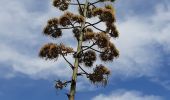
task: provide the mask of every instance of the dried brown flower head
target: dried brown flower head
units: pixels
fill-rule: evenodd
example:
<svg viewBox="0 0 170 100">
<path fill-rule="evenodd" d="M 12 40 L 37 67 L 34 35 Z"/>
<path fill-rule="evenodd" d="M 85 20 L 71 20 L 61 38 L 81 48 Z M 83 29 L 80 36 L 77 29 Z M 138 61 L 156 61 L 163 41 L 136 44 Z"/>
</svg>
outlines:
<svg viewBox="0 0 170 100">
<path fill-rule="evenodd" d="M 41 49 L 39 53 L 39 56 L 46 59 L 46 60 L 49 59 L 57 59 L 58 57 L 58 49 L 57 45 L 52 43 L 47 43 L 49 44 L 45 44 Z"/>
<path fill-rule="evenodd" d="M 96 68 L 95 68 L 93 73 L 91 75 L 90 73 L 88 77 L 89 79 L 93 84 L 100 83 L 104 84 L 105 86 L 107 83 L 107 78 L 109 74 L 110 76 L 110 70 L 105 67 L 106 66 L 101 65 L 97 65 Z"/>
<path fill-rule="evenodd" d="M 60 28 L 58 28 L 58 22 L 59 22 L 57 18 L 53 18 L 53 19 L 48 20 L 48 23 L 44 29 L 43 33 L 46 35 L 56 38 L 60 37 L 61 35 L 62 37 L 62 32 Z"/>
<path fill-rule="evenodd" d="M 91 28 L 88 28 L 84 30 L 84 32 L 85 30 L 83 39 L 84 41 L 93 39 L 95 36 L 95 34 Z"/>
<path fill-rule="evenodd" d="M 119 56 L 119 52 L 118 51 L 114 45 L 114 44 L 110 42 L 108 46 L 109 47 L 104 48 L 104 49 L 103 53 L 100 53 L 100 58 L 101 60 L 106 62 L 107 61 L 113 61 L 113 59 L 118 57 Z"/>
<path fill-rule="evenodd" d="M 68 8 L 70 1 L 71 0 L 53 0 L 53 6 L 57 8 L 58 8 L 63 11 L 68 9 Z"/>
<path fill-rule="evenodd" d="M 96 59 L 96 53 L 94 51 L 90 50 L 89 50 L 85 52 L 83 57 L 83 61 L 85 65 L 85 66 L 90 67 L 91 67 Z"/>
<path fill-rule="evenodd" d="M 115 16 L 113 11 L 109 9 L 106 9 L 106 8 L 102 10 L 102 13 L 99 17 L 100 20 L 106 22 L 111 22 L 109 23 L 115 22 Z"/>
<path fill-rule="evenodd" d="M 105 34 L 107 33 L 101 32 L 100 32 L 96 34 L 94 39 L 96 40 L 96 44 L 97 44 L 99 48 L 103 48 L 108 46 L 109 41 L 109 37 Z"/>
</svg>

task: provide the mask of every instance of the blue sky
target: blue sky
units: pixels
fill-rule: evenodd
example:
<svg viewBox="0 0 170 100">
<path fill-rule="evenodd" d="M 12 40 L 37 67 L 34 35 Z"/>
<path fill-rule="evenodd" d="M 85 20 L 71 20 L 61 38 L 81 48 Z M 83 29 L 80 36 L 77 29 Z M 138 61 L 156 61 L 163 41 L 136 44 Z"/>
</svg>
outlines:
<svg viewBox="0 0 170 100">
<path fill-rule="evenodd" d="M 120 57 L 112 63 L 107 64 L 112 71 L 109 82 L 106 88 L 93 86 L 88 80 L 79 77 L 76 100 L 169 100 L 170 96 L 170 45 L 170 0 L 117 0 L 114 5 L 116 10 L 117 21 L 116 23 L 121 36 L 117 39 L 112 40 L 116 45 L 120 52 Z M 69 31 L 65 32 L 63 38 L 58 40 L 51 39 L 42 35 L 42 31 L 48 19 L 58 16 L 60 12 L 51 6 L 51 0 L 0 0 L 0 51 L 0 100 L 66 100 L 67 98 L 64 94 L 68 92 L 68 88 L 61 91 L 56 91 L 54 87 L 54 80 L 60 79 L 64 80 L 70 78 L 71 73 L 67 67 L 65 62 L 61 58 L 57 62 L 51 61 L 45 61 L 42 59 L 38 58 L 38 52 L 42 45 L 49 42 L 54 42 L 58 43 L 64 41 L 68 42 L 66 44 L 74 46 L 75 41 L 71 39 L 73 35 Z M 98 26 L 102 29 L 103 25 Z M 102 63 L 99 60 L 98 63 Z M 69 59 L 72 61 L 70 56 Z"/>
</svg>

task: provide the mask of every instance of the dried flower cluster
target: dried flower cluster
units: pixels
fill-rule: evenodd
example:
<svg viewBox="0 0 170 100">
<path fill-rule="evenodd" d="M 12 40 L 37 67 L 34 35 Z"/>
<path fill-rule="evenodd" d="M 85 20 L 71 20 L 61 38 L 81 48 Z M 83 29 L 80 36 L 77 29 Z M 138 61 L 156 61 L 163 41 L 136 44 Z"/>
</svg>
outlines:
<svg viewBox="0 0 170 100">
<path fill-rule="evenodd" d="M 58 26 L 59 20 L 56 18 L 51 19 L 49 20 L 47 25 L 44 29 L 44 34 L 50 36 L 54 38 L 58 38 L 58 37 L 62 36 L 62 32 L 60 28 L 58 28 Z"/>
<path fill-rule="evenodd" d="M 107 33 L 101 32 L 99 32 L 95 37 L 94 39 L 96 40 L 96 44 L 97 44 L 99 48 L 104 48 L 108 46 L 109 42 L 109 37 L 105 34 Z"/>
<path fill-rule="evenodd" d="M 85 52 L 83 57 L 83 61 L 85 65 L 85 66 L 90 67 L 91 67 L 96 59 L 96 53 L 94 51 L 90 50 L 89 50 Z"/>
<path fill-rule="evenodd" d="M 107 83 L 107 76 L 110 75 L 110 71 L 111 70 L 107 69 L 108 68 L 102 65 L 96 65 L 96 68 L 95 68 L 93 73 L 91 74 L 89 74 L 88 78 L 89 78 L 91 82 L 95 84 L 98 83 L 103 83 L 105 86 Z"/>
<path fill-rule="evenodd" d="M 41 49 L 39 53 L 39 56 L 46 59 L 57 59 L 59 55 L 66 55 L 70 53 L 73 53 L 74 51 L 71 47 L 67 47 L 63 44 L 58 45 L 53 43 L 49 43 L 45 45 L 41 48 Z"/>
<path fill-rule="evenodd" d="M 84 22 L 84 17 L 80 15 L 77 15 L 67 11 L 68 12 L 63 13 L 65 14 L 61 16 L 59 20 L 60 25 L 64 27 L 70 25 L 72 25 L 73 21 L 74 22 L 80 23 L 79 24 Z"/>
<path fill-rule="evenodd" d="M 113 59 L 118 57 L 119 56 L 119 52 L 116 48 L 113 43 L 110 42 L 108 46 L 109 47 L 104 48 L 103 53 L 100 54 L 100 57 L 102 61 L 113 61 Z"/>
<path fill-rule="evenodd" d="M 54 0 L 53 2 L 53 6 L 57 8 L 58 8 L 63 11 L 68 9 L 69 3 L 72 1 L 70 0 Z"/>
<path fill-rule="evenodd" d="M 94 39 L 96 33 L 94 32 L 93 31 L 91 28 L 86 28 L 84 31 L 84 35 L 83 40 L 85 41 Z"/>
</svg>

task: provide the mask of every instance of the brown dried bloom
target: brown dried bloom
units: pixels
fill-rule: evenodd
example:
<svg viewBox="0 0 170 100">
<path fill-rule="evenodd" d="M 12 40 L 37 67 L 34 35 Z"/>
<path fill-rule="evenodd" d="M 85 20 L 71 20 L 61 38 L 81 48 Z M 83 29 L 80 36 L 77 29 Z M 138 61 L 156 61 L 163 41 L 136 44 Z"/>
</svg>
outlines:
<svg viewBox="0 0 170 100">
<path fill-rule="evenodd" d="M 94 84 L 99 83 L 103 83 L 105 86 L 107 83 L 107 76 L 110 75 L 110 70 L 105 67 L 106 66 L 101 65 L 97 65 L 96 68 L 95 68 L 93 73 L 91 75 L 90 73 L 88 77 L 90 81 Z"/>
<path fill-rule="evenodd" d="M 52 43 L 47 43 L 49 44 L 45 44 L 41 49 L 39 53 L 39 56 L 46 59 L 57 59 L 58 57 L 58 49 L 57 45 Z"/>
<path fill-rule="evenodd" d="M 62 37 L 62 32 L 60 28 L 58 28 L 58 22 L 59 22 L 57 18 L 53 18 L 53 19 L 48 20 L 48 23 L 44 29 L 43 33 L 46 35 L 56 38 L 60 37 L 61 35 Z"/>
<path fill-rule="evenodd" d="M 83 61 L 85 65 L 85 66 L 90 67 L 94 64 L 93 63 L 96 59 L 96 53 L 93 51 L 91 50 L 89 50 L 85 52 L 83 57 Z"/>
<path fill-rule="evenodd" d="M 96 44 L 97 44 L 99 48 L 103 48 L 108 46 L 109 41 L 109 37 L 105 34 L 107 33 L 101 32 L 100 32 L 96 34 L 94 39 L 96 40 Z"/>
</svg>

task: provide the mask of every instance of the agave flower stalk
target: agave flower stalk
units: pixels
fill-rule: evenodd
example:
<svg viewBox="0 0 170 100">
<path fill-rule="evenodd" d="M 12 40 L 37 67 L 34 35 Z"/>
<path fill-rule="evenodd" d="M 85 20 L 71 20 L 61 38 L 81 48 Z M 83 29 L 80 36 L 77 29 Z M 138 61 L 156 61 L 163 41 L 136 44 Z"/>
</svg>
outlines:
<svg viewBox="0 0 170 100">
<path fill-rule="evenodd" d="M 60 90 L 69 85 L 70 85 L 70 90 L 68 94 L 67 95 L 69 100 L 73 100 L 75 99 L 76 89 L 77 77 L 85 75 L 87 79 L 89 79 L 90 82 L 95 85 L 101 84 L 102 86 L 106 86 L 107 84 L 108 76 L 109 76 L 111 72 L 106 66 L 102 64 L 98 64 L 94 67 L 94 63 L 98 58 L 104 62 L 111 62 L 116 58 L 118 58 L 119 54 L 119 52 L 116 47 L 111 41 L 111 38 L 117 38 L 119 35 L 119 33 L 114 23 L 115 23 L 115 11 L 112 5 L 105 5 L 105 7 L 101 7 L 97 5 L 98 3 L 109 2 L 113 2 L 116 0 L 97 0 L 94 2 L 86 0 L 85 2 L 81 2 L 81 4 L 79 0 L 76 0 L 76 2 L 72 2 L 71 0 L 53 0 L 53 6 L 64 12 L 64 14 L 57 18 L 53 18 L 48 21 L 47 24 L 44 29 L 43 34 L 50 37 L 55 39 L 60 38 L 64 35 L 63 32 L 65 30 L 72 30 L 73 35 L 77 41 L 77 48 L 75 51 L 72 47 L 68 46 L 67 46 L 63 43 L 55 44 L 57 43 L 48 43 L 43 46 L 40 51 L 39 54 L 40 57 L 45 59 L 46 60 L 53 60 L 57 61 L 58 58 L 61 57 L 66 61 L 71 69 L 72 73 L 71 79 L 65 81 L 57 80 L 56 83 L 55 88 Z M 66 10 L 70 9 L 69 8 L 69 6 L 79 7 L 78 8 L 77 10 L 79 14 L 75 14 Z M 94 18 L 98 18 L 99 20 L 98 21 L 93 23 L 86 20 L 87 18 L 89 19 L 93 17 Z M 97 28 L 97 24 L 105 23 L 106 29 L 102 29 L 98 27 Z M 67 59 L 67 55 L 73 55 L 74 64 Z M 91 73 L 90 73 L 84 69 L 84 67 L 93 68 L 93 72 Z M 90 42 L 89 45 L 84 45 L 86 41 Z"/>
</svg>

